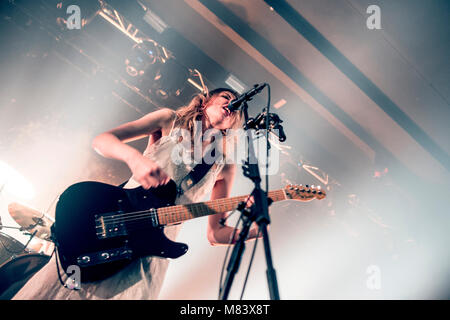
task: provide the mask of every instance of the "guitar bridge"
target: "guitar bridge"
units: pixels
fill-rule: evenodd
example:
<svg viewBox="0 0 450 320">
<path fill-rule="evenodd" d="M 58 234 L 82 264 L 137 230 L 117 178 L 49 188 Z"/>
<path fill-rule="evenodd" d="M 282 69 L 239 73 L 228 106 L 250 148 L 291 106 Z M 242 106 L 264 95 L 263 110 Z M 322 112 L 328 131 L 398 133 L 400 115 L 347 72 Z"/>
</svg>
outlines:
<svg viewBox="0 0 450 320">
<path fill-rule="evenodd" d="M 96 215 L 95 220 L 96 234 L 99 239 L 103 239 L 116 237 L 128 235 L 125 224 L 121 218 L 116 216 L 123 213 L 121 212 L 117 212 L 115 213 L 105 214 L 100 216 Z"/>
</svg>

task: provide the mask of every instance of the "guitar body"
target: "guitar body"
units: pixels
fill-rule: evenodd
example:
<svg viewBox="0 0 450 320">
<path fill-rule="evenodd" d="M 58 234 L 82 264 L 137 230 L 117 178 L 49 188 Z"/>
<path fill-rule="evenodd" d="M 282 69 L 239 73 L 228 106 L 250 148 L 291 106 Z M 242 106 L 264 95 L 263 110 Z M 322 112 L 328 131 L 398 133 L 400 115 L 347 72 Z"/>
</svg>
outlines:
<svg viewBox="0 0 450 320">
<path fill-rule="evenodd" d="M 79 266 L 81 273 L 81 282 L 89 282 L 104 279 L 118 272 L 132 261 L 141 257 L 154 256 L 165 258 L 177 258 L 186 253 L 188 246 L 182 243 L 173 242 L 166 237 L 162 226 L 179 223 L 189 219 L 233 210 L 248 197 L 242 196 L 225 199 L 216 199 L 212 201 L 175 206 L 176 192 L 176 183 L 171 180 L 168 184 L 147 190 L 140 187 L 133 189 L 126 189 L 98 182 L 82 182 L 72 185 L 62 193 L 56 206 L 55 221 L 51 229 L 63 270 L 72 274 L 72 269 L 67 269 L 72 265 Z M 268 196 L 272 201 L 295 200 L 306 202 L 315 199 L 323 199 L 327 194 L 319 187 L 289 185 L 281 190 L 270 191 Z"/>
<path fill-rule="evenodd" d="M 156 218 L 148 210 L 173 205 L 176 197 L 176 187 L 174 181 L 166 185 L 146 190 L 141 187 L 133 189 L 126 189 L 98 182 L 83 182 L 75 184 L 66 189 L 60 197 L 56 207 L 55 220 L 52 232 L 53 237 L 57 246 L 62 268 L 66 271 L 70 265 L 79 265 L 81 272 L 81 282 L 87 282 L 104 279 L 119 271 L 135 259 L 146 256 L 156 256 L 166 258 L 177 258 L 184 254 L 188 248 L 186 244 L 173 242 L 166 237 L 163 232 L 163 227 L 159 226 Z"/>
</svg>

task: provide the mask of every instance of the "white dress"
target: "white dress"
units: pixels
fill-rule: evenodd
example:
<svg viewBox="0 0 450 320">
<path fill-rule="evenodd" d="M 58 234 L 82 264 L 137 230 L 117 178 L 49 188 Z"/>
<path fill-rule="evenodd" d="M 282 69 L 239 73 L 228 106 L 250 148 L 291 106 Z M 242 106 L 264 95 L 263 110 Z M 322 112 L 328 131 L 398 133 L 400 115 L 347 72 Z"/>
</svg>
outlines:
<svg viewBox="0 0 450 320">
<path fill-rule="evenodd" d="M 116 274 L 104 280 L 91 283 L 81 283 L 81 290 L 74 290 L 63 287 L 58 279 L 55 256 L 25 284 L 13 299 L 44 299 L 48 300 L 63 299 L 157 299 L 168 265 L 169 260 L 156 257 L 147 257 L 138 259 Z M 182 163 L 177 164 L 171 159 L 172 150 L 178 143 L 177 128 L 172 128 L 169 135 L 161 137 L 158 141 L 147 146 L 144 155 L 157 163 L 178 185 L 181 181 L 191 170 L 193 165 Z M 180 204 L 200 201 L 204 196 L 212 190 L 218 174 L 223 167 L 223 162 L 214 164 L 202 179 L 182 195 L 177 198 L 176 203 Z M 164 232 L 170 239 L 175 240 L 179 230 L 180 225 L 166 227 Z M 140 185 L 131 177 L 124 188 L 134 188 Z M 68 278 L 60 269 L 63 282 Z"/>
</svg>

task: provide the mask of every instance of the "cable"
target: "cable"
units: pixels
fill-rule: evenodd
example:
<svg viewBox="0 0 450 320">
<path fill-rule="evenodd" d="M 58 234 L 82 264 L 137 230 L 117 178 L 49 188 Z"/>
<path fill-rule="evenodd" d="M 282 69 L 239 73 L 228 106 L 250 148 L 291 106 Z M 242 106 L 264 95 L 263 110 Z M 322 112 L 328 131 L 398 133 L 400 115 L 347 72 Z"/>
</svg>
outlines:
<svg viewBox="0 0 450 320">
<path fill-rule="evenodd" d="M 222 283 L 224 271 L 227 259 L 228 259 L 229 251 L 236 234 L 237 228 L 239 224 L 242 219 L 242 215 L 241 215 L 238 220 L 236 224 L 233 232 L 229 242 L 227 248 L 222 267 L 219 283 L 219 298 L 220 300 L 220 295 L 223 289 L 223 283 Z M 238 210 L 233 210 L 231 214 L 224 219 L 222 219 L 223 221 L 223 225 L 225 225 L 225 221 L 233 214 Z M 246 201 L 242 206 L 244 209 L 250 199 L 250 195 L 249 195 Z"/>
<path fill-rule="evenodd" d="M 269 188 L 269 180 L 268 176 L 269 166 L 269 124 L 270 106 L 271 94 L 270 86 L 268 83 L 267 85 L 268 99 L 267 103 L 266 112 L 266 191 L 266 195 L 268 194 Z"/>
<path fill-rule="evenodd" d="M 55 246 L 52 255 L 55 254 L 55 258 L 57 270 L 57 272 L 60 283 L 63 287 L 67 288 L 65 284 L 62 279 L 60 272 L 58 260 L 59 260 L 59 256 L 58 254 L 56 244 Z"/>
<path fill-rule="evenodd" d="M 220 296 L 223 290 L 223 276 L 226 263 L 226 262 L 228 258 L 230 248 L 232 243 L 234 239 L 236 234 L 237 228 L 239 224 L 242 219 L 242 216 L 240 216 L 237 222 L 229 242 L 227 248 L 222 267 L 219 283 L 219 292 L 218 297 L 220 300 Z"/>
<path fill-rule="evenodd" d="M 259 228 L 258 232 L 252 252 L 251 256 L 247 273 L 244 281 L 243 288 L 241 293 L 240 300 L 242 300 L 246 286 L 249 275 L 254 257 L 255 255 L 257 245 L 261 232 Z"/>
</svg>

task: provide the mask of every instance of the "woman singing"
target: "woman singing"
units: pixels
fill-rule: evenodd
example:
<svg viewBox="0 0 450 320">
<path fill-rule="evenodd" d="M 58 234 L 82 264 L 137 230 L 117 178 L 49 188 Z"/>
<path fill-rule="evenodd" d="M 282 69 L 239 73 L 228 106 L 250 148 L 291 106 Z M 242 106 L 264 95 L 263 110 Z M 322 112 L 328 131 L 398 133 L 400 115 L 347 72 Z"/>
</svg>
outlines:
<svg viewBox="0 0 450 320">
<path fill-rule="evenodd" d="M 185 161 L 174 161 L 174 148 L 180 145 L 180 129 L 189 133 L 193 147 L 188 152 L 199 152 L 203 155 L 214 139 L 199 139 L 198 135 L 203 135 L 207 130 L 214 129 L 224 132 L 228 129 L 239 128 L 242 124 L 241 114 L 237 112 L 230 113 L 227 108 L 230 101 L 236 98 L 237 94 L 232 89 L 220 88 L 207 93 L 195 96 L 188 105 L 177 110 L 163 109 L 148 114 L 139 119 L 119 126 L 96 137 L 92 144 L 94 149 L 104 157 L 120 160 L 126 163 L 133 175 L 123 188 L 134 188 L 140 186 L 147 189 L 163 185 L 172 180 L 178 185 L 185 176 L 189 174 L 195 164 Z M 59 280 L 55 263 L 55 256 L 50 262 L 34 275 L 13 299 L 157 299 L 168 265 L 168 260 L 156 257 L 145 257 L 136 260 L 116 274 L 104 280 L 92 283 L 82 283 L 80 290 L 72 290 L 62 286 Z M 235 164 L 217 160 L 200 180 L 177 197 L 176 204 L 199 202 L 206 194 L 211 193 L 211 200 L 229 197 L 235 176 Z M 231 239 L 234 228 L 219 223 L 225 214 L 209 215 L 206 234 L 211 245 L 226 244 L 238 240 L 239 230 L 235 233 L 235 238 Z M 149 136 L 148 146 L 143 154 L 125 143 L 125 142 Z M 178 226 L 165 227 L 165 234 L 173 240 L 178 232 Z M 249 239 L 256 238 L 258 230 L 252 227 Z M 199 145 L 196 141 L 203 141 Z"/>
</svg>

